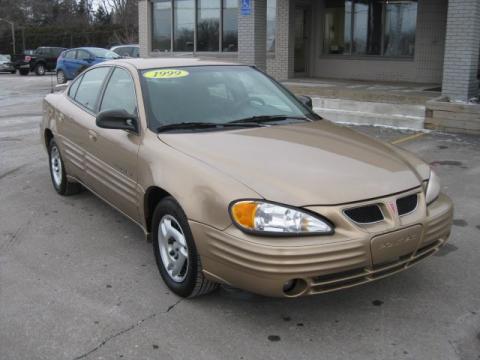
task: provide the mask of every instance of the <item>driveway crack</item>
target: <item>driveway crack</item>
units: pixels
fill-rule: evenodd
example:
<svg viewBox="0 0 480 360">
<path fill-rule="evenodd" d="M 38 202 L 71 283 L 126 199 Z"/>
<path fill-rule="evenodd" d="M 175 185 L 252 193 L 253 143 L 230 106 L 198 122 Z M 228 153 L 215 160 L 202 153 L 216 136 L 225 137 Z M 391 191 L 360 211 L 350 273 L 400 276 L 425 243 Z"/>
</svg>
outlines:
<svg viewBox="0 0 480 360">
<path fill-rule="evenodd" d="M 112 340 L 120 336 L 129 332 L 142 325 L 146 321 L 152 319 L 158 315 L 155 313 L 138 321 L 132 325 L 113 334 L 107 337 L 94 348 L 85 353 L 74 358 L 73 360 L 78 360 L 86 358 L 103 347 L 105 345 Z M 178 304 L 184 300 L 183 297 L 173 304 L 168 307 L 166 311 L 161 312 L 159 315 L 166 314 L 175 308 Z"/>
</svg>

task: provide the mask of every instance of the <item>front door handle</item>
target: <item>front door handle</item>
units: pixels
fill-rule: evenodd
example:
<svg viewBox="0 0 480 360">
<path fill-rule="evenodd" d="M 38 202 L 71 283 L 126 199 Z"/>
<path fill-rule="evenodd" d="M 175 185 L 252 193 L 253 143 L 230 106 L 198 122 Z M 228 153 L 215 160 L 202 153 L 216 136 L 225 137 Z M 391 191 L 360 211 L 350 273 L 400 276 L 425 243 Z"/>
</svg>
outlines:
<svg viewBox="0 0 480 360">
<path fill-rule="evenodd" d="M 90 140 L 95 142 L 96 140 L 97 142 L 97 133 L 95 131 L 91 130 L 88 131 L 89 137 Z"/>
</svg>

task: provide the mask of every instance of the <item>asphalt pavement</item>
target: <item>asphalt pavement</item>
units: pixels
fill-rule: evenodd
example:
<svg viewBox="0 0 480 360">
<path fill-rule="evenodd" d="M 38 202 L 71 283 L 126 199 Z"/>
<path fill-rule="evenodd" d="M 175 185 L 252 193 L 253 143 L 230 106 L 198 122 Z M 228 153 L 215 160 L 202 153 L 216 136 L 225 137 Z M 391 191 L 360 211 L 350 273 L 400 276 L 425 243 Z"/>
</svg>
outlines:
<svg viewBox="0 0 480 360">
<path fill-rule="evenodd" d="M 480 359 L 480 137 L 432 132 L 421 134 L 377 127 L 361 127 L 356 129 L 406 148 L 434 165 L 442 179 L 444 191 L 455 201 L 455 219 L 451 240 L 440 252 L 409 270 L 383 280 L 339 292 L 298 299 L 275 299 L 262 297 L 231 288 L 222 288 L 213 294 L 192 300 L 182 300 L 171 293 L 161 281 L 150 245 L 138 227 L 88 192 L 72 197 L 60 197 L 53 191 L 48 170 L 47 156 L 40 143 L 38 130 L 42 112 L 41 100 L 50 91 L 51 77 L 0 75 L 0 360 L 71 359 L 277 359 Z"/>
</svg>

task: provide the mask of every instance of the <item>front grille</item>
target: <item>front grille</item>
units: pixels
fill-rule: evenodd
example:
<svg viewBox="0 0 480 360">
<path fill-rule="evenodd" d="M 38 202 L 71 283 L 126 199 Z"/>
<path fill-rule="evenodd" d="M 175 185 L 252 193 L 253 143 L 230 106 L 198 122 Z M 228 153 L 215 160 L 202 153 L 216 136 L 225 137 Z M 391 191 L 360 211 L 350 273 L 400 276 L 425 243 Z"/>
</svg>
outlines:
<svg viewBox="0 0 480 360">
<path fill-rule="evenodd" d="M 418 198 L 417 194 L 413 194 L 411 195 L 397 199 L 396 203 L 398 211 L 398 213 L 400 216 L 408 214 L 412 212 L 416 209 L 418 200 Z"/>
<path fill-rule="evenodd" d="M 374 204 L 372 205 L 364 206 L 345 210 L 344 212 L 350 219 L 359 224 L 366 224 L 375 223 L 383 220 L 384 218 L 383 214 L 378 205 Z"/>
</svg>

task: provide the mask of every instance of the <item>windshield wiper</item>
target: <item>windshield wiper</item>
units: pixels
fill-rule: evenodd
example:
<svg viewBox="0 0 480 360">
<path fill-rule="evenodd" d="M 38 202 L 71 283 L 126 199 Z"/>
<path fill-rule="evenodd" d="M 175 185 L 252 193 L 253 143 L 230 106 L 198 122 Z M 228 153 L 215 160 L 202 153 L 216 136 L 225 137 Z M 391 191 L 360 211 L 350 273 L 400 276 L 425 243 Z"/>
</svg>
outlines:
<svg viewBox="0 0 480 360">
<path fill-rule="evenodd" d="M 248 117 L 243 119 L 235 120 L 228 123 L 233 124 L 256 123 L 258 124 L 277 121 L 294 120 L 301 120 L 310 122 L 314 120 L 304 117 L 300 116 L 280 115 L 265 115 L 263 116 L 256 116 Z"/>
<path fill-rule="evenodd" d="M 220 129 L 228 127 L 262 127 L 259 123 L 254 122 L 234 123 L 224 123 L 198 122 L 184 122 L 180 123 L 163 125 L 156 129 L 158 133 L 171 131 L 174 130 L 184 130 L 207 129 L 216 129 L 216 128 Z"/>
</svg>

